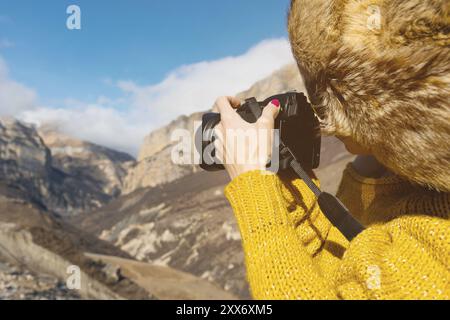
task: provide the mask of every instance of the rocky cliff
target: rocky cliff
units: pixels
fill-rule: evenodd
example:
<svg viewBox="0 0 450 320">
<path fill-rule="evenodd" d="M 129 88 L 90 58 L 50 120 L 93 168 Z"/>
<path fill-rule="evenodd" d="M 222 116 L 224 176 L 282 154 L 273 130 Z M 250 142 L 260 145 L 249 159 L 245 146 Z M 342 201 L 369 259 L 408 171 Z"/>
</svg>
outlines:
<svg viewBox="0 0 450 320">
<path fill-rule="evenodd" d="M 69 138 L 47 130 L 40 133 L 33 127 L 12 119 L 0 119 L 0 180 L 23 191 L 29 200 L 63 216 L 70 216 L 98 208 L 119 194 L 122 187 L 122 181 L 127 169 L 134 161 L 131 156 L 88 143 Z"/>
<path fill-rule="evenodd" d="M 301 92 L 306 92 L 303 80 L 298 70 L 298 67 L 294 64 L 290 64 L 276 71 L 268 77 L 257 82 L 247 90 L 237 94 L 236 96 L 242 100 L 252 97 L 262 100 L 267 98 L 273 95 L 294 90 Z"/>
<path fill-rule="evenodd" d="M 89 184 L 100 193 L 113 197 L 120 195 L 123 185 L 123 181 L 129 169 L 135 162 L 134 158 L 130 155 L 88 142 L 75 139 L 52 129 L 48 127 L 39 128 L 39 134 L 42 138 L 44 143 L 50 150 L 52 158 L 52 166 L 60 170 Z"/>
<path fill-rule="evenodd" d="M 12 119 L 4 119 L 0 121 L 0 180 L 7 182 L 7 183 L 27 192 L 30 198 L 42 199 L 51 197 L 50 175 L 58 173 L 52 172 L 51 163 L 51 156 L 50 152 L 34 129 Z"/>
<path fill-rule="evenodd" d="M 123 190 L 123 194 L 128 194 L 138 189 L 146 187 L 152 187 L 171 182 L 181 178 L 198 170 L 197 166 L 181 165 L 174 164 L 171 157 L 173 148 L 177 142 L 172 142 L 172 134 L 176 129 L 187 130 L 193 135 L 196 122 L 201 120 L 201 113 L 196 113 L 190 116 L 182 116 L 172 122 L 166 126 L 149 134 L 144 140 L 137 162 L 131 166 L 124 180 Z"/>
</svg>

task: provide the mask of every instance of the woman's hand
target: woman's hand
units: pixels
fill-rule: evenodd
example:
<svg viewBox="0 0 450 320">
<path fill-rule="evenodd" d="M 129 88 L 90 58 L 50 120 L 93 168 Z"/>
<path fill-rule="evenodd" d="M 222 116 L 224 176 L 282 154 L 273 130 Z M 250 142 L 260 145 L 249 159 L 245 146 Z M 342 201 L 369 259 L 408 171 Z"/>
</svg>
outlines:
<svg viewBox="0 0 450 320">
<path fill-rule="evenodd" d="M 242 173 L 255 170 L 266 170 L 266 166 L 271 157 L 273 142 L 273 137 L 274 121 L 278 115 L 280 103 L 278 100 L 274 100 L 265 107 L 261 116 L 256 123 L 249 123 L 242 119 L 236 110 L 240 105 L 239 99 L 232 97 L 221 97 L 216 100 L 213 110 L 218 111 L 221 115 L 221 122 L 216 126 L 215 131 L 216 136 L 215 145 L 216 153 L 218 157 L 223 163 L 232 180 Z"/>
</svg>

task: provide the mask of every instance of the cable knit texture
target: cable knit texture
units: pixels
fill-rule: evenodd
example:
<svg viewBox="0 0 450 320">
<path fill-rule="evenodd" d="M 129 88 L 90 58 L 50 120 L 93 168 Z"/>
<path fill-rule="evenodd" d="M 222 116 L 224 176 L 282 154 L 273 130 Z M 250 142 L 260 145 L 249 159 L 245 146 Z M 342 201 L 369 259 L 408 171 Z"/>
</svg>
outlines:
<svg viewBox="0 0 450 320">
<path fill-rule="evenodd" d="M 378 179 L 370 179 L 359 176 L 349 164 L 344 173 L 337 196 L 367 228 L 350 243 L 345 238 L 328 220 L 320 210 L 312 193 L 302 181 L 287 175 L 281 177 L 266 172 L 254 171 L 240 175 L 227 186 L 225 192 L 232 206 L 239 225 L 246 259 L 247 276 L 254 298 L 259 299 L 450 299 L 450 289 L 450 197 L 449 193 L 440 193 L 415 186 L 396 176 Z"/>
</svg>

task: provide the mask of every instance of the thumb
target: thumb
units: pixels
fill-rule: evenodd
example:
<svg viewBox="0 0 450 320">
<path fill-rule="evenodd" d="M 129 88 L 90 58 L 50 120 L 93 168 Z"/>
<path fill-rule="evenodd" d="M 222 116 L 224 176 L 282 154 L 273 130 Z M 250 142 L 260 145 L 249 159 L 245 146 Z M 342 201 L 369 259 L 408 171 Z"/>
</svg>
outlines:
<svg viewBox="0 0 450 320">
<path fill-rule="evenodd" d="M 277 99 L 273 99 L 264 109 L 262 115 L 257 122 L 263 125 L 270 125 L 273 127 L 274 120 L 276 119 L 280 111 L 280 101 Z"/>
</svg>

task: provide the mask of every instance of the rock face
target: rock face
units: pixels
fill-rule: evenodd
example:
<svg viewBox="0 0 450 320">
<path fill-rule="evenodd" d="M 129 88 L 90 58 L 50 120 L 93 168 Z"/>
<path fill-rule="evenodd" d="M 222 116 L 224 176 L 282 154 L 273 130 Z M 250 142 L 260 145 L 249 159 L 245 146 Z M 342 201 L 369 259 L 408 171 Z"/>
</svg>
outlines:
<svg viewBox="0 0 450 320">
<path fill-rule="evenodd" d="M 138 189 L 148 187 L 152 187 L 171 182 L 198 171 L 198 167 L 194 165 L 177 165 L 172 162 L 172 150 L 176 143 L 170 142 L 170 128 L 180 128 L 177 121 L 175 121 L 163 130 L 167 132 L 167 143 L 161 150 L 154 152 L 148 148 L 144 148 L 144 150 L 139 157 L 140 160 L 132 166 L 131 166 L 125 179 L 122 191 L 123 194 L 128 194 Z M 182 122 L 182 124 L 186 124 L 186 130 L 193 132 L 190 126 L 193 127 L 195 116 L 186 118 L 193 121 Z M 153 137 L 147 137 L 147 141 L 153 140 Z M 165 141 L 162 137 L 159 141 Z M 147 142 L 143 145 L 148 146 L 148 142 Z"/>
<path fill-rule="evenodd" d="M 187 130 L 190 132 L 194 132 L 194 121 L 201 121 L 202 115 L 204 113 L 195 113 L 187 117 L 184 115 L 179 117 L 167 125 L 163 127 L 152 132 L 145 138 L 139 153 L 138 161 L 142 161 L 159 153 L 164 150 L 167 146 L 173 144 L 172 137 L 174 130 L 178 129 Z"/>
<path fill-rule="evenodd" d="M 120 195 L 123 185 L 123 181 L 128 169 L 133 165 L 135 161 L 133 157 L 125 153 L 120 152 L 88 142 L 82 141 L 69 137 L 58 132 L 45 127 L 39 129 L 39 133 L 43 140 L 46 146 L 50 149 L 52 157 L 52 166 L 91 185 L 93 189 L 97 189 L 97 192 L 113 197 Z"/>
<path fill-rule="evenodd" d="M 50 152 L 34 129 L 26 126 L 17 121 L 8 119 L 0 121 L 0 179 L 18 187 L 19 189 L 26 190 L 31 198 L 42 198 L 51 196 L 50 191 L 51 187 L 49 181 L 52 173 L 51 166 L 51 156 Z"/>
<path fill-rule="evenodd" d="M 306 92 L 303 80 L 298 70 L 298 67 L 294 64 L 285 66 L 268 77 L 257 82 L 249 89 L 241 93 L 236 96 L 242 100 L 252 97 L 256 97 L 259 101 L 265 99 L 273 95 L 294 90 L 301 92 Z"/>
<path fill-rule="evenodd" d="M 124 154 L 84 142 L 79 141 L 54 133 L 44 132 L 43 139 L 34 127 L 26 125 L 18 121 L 9 119 L 1 119 L 0 124 L 0 180 L 25 192 L 29 200 L 63 216 L 71 216 L 98 208 L 119 194 L 122 186 L 122 180 L 128 167 L 133 163 L 132 157 Z M 51 149 L 46 146 L 47 141 Z"/>
</svg>

